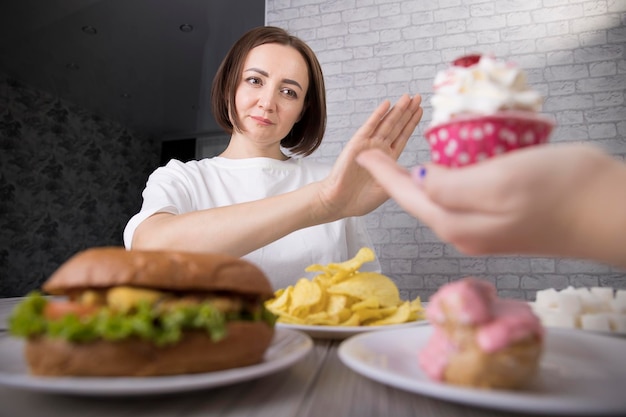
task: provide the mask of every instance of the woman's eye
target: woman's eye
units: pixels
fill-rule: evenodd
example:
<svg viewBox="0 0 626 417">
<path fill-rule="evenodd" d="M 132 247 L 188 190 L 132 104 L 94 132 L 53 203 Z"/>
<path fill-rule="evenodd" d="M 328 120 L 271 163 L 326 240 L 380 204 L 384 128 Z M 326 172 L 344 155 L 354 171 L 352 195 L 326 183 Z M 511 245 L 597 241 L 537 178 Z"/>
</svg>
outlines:
<svg viewBox="0 0 626 417">
<path fill-rule="evenodd" d="M 282 90 L 282 93 L 290 97 L 291 98 L 297 98 L 298 96 L 298 95 L 295 91 L 291 89 L 286 88 Z"/>
<path fill-rule="evenodd" d="M 250 84 L 260 84 L 262 83 L 260 78 L 256 77 L 250 77 L 245 80 Z"/>
</svg>

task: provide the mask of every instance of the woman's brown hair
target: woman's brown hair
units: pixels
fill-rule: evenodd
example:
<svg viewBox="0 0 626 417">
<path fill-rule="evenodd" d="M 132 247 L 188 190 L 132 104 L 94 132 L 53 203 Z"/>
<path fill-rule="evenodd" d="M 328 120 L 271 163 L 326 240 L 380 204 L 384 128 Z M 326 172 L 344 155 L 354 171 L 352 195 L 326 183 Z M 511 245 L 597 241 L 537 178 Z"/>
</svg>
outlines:
<svg viewBox="0 0 626 417">
<path fill-rule="evenodd" d="M 263 44 L 274 43 L 292 47 L 300 53 L 307 64 L 309 81 L 309 86 L 306 93 L 302 117 L 294 125 L 291 130 L 281 141 L 281 145 L 293 154 L 307 156 L 314 152 L 320 145 L 325 132 L 326 122 L 326 108 L 325 87 L 321 67 L 315 54 L 305 42 L 281 28 L 269 26 L 265 26 L 252 29 L 243 35 L 232 47 L 222 62 L 213 81 L 211 95 L 212 112 L 217 122 L 227 133 L 232 134 L 233 129 L 242 131 L 240 123 L 234 111 L 231 119 L 229 110 L 231 103 L 235 103 L 236 90 L 240 82 L 245 60 L 252 49 Z"/>
</svg>

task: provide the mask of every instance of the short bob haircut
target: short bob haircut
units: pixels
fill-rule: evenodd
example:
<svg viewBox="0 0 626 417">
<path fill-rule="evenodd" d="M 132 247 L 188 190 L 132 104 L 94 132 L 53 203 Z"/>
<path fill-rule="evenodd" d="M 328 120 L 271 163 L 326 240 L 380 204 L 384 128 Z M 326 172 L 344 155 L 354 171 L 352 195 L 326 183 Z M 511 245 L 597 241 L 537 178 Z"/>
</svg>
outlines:
<svg viewBox="0 0 626 417">
<path fill-rule="evenodd" d="M 327 114 L 326 107 L 325 87 L 322 70 L 315 54 L 306 43 L 281 28 L 269 26 L 264 26 L 252 29 L 243 35 L 232 47 L 222 62 L 213 81 L 211 95 L 212 112 L 217 122 L 227 133 L 232 134 L 233 130 L 242 131 L 240 122 L 234 112 L 231 120 L 229 109 L 231 103 L 235 103 L 235 93 L 240 82 L 244 63 L 250 50 L 260 45 L 274 43 L 292 47 L 300 53 L 307 64 L 309 81 L 308 90 L 305 97 L 302 117 L 285 137 L 281 139 L 281 146 L 295 155 L 307 156 L 314 152 L 320 145 L 325 131 Z"/>
</svg>

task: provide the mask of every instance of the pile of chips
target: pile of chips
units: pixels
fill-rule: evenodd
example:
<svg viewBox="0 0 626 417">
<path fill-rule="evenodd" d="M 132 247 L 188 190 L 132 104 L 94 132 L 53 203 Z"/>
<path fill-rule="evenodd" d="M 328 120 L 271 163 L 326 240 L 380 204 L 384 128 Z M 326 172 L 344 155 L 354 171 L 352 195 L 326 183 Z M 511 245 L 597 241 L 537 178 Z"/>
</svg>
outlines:
<svg viewBox="0 0 626 417">
<path fill-rule="evenodd" d="M 266 302 L 267 309 L 278 316 L 278 323 L 306 325 L 351 326 L 371 326 L 395 324 L 424 319 L 424 311 L 419 297 L 411 301 L 400 300 L 399 292 L 394 282 L 388 277 L 376 272 L 359 272 L 359 268 L 366 262 L 372 262 L 375 258 L 374 252 L 368 248 L 361 248 L 354 258 L 341 263 L 332 263 L 325 266 L 317 264 L 306 267 L 306 272 L 321 272 L 311 280 L 304 278 L 299 279 L 295 285 L 276 291 L 273 298 Z"/>
</svg>

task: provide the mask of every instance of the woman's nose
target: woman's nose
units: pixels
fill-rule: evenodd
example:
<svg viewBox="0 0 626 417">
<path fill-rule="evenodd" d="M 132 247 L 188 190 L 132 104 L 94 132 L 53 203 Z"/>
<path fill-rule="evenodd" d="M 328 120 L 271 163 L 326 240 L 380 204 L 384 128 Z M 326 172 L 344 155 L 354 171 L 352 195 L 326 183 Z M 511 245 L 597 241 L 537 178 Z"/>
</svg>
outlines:
<svg viewBox="0 0 626 417">
<path fill-rule="evenodd" d="M 258 106 L 264 110 L 269 112 L 273 112 L 275 109 L 275 100 L 274 95 L 268 92 L 264 94 L 263 94 L 259 97 Z"/>
</svg>

